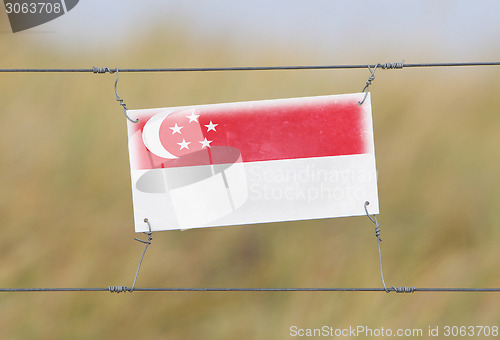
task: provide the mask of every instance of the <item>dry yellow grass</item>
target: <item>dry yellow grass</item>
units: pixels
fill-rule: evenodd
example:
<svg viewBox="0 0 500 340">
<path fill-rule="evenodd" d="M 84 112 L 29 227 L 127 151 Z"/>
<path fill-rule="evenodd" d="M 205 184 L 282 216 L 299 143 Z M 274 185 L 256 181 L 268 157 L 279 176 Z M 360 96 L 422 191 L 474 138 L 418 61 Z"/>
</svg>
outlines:
<svg viewBox="0 0 500 340">
<path fill-rule="evenodd" d="M 0 287 L 101 287 L 111 285 L 130 285 L 143 246 L 134 241 L 125 120 L 114 98 L 113 76 L 85 74 L 0 74 L 0 144 L 0 226 Z M 372 94 L 381 215 L 385 275 L 388 285 L 427 287 L 500 287 L 498 209 L 500 197 L 498 146 L 500 142 L 500 104 L 497 98 L 499 72 L 496 68 L 422 70 L 378 71 Z M 0 298 L 0 338 L 5 339 L 234 339 L 289 339 L 289 326 L 307 327 L 364 325 L 375 328 L 424 328 L 437 325 L 499 325 L 499 294 L 422 294 L 405 295 L 370 293 L 135 293 L 131 294 L 87 293 L 1 293 Z M 186 231 L 156 233 L 141 270 L 137 286 L 162 287 L 380 287 L 376 241 L 371 223 L 365 217 L 349 218 Z M 369 74 L 365 71 L 326 71 L 160 74 L 122 74 L 118 90 L 130 108 L 139 108 L 358 92 Z M 195 54 L 192 45 L 176 38 L 159 45 L 146 40 L 142 45 L 94 57 L 85 54 L 66 61 L 26 36 L 14 40 L 11 35 L 2 34 L 0 55 L 1 67 L 182 66 L 217 66 L 237 63 L 239 55 L 226 52 L 228 46 L 199 45 Z M 271 51 L 258 61 L 264 64 L 302 63 L 301 56 L 289 57 L 294 51 Z"/>
</svg>

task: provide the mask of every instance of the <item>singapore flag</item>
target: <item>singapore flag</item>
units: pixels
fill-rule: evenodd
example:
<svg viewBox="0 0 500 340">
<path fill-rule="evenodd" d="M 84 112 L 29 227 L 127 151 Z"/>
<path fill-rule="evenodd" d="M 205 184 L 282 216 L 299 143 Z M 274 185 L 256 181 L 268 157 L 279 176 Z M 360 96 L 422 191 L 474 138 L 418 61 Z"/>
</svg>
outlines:
<svg viewBox="0 0 500 340">
<path fill-rule="evenodd" d="M 364 215 L 364 202 L 370 201 L 370 213 L 379 214 L 370 95 L 359 105 L 365 94 L 351 94 L 204 105 L 128 111 L 128 115 L 139 123 L 128 122 L 128 132 L 135 228 L 136 232 L 148 231 L 147 218 L 153 231 L 195 228 Z"/>
</svg>

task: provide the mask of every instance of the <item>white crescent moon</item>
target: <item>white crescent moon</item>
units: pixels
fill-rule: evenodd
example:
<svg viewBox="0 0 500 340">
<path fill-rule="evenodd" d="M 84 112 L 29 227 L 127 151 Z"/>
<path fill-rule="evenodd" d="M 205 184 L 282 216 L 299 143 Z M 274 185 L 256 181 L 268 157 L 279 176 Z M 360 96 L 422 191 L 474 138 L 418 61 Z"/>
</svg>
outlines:
<svg viewBox="0 0 500 340">
<path fill-rule="evenodd" d="M 179 158 L 172 154 L 163 147 L 160 140 L 160 134 L 159 136 L 160 127 L 163 121 L 169 114 L 173 113 L 173 111 L 165 111 L 159 113 L 148 120 L 143 129 L 142 136 L 143 141 L 144 145 L 148 148 L 150 152 L 160 157 L 170 159 L 174 159 Z"/>
</svg>

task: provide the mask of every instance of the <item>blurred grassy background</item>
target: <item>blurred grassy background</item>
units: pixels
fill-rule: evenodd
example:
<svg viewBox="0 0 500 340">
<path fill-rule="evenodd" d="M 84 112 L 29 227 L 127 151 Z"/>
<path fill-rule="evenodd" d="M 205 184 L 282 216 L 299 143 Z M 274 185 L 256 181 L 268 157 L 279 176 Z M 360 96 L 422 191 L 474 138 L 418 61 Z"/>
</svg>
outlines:
<svg viewBox="0 0 500 340">
<path fill-rule="evenodd" d="M 0 181 L 1 185 L 0 204 L 0 287 L 100 287 L 131 284 L 143 246 L 134 240 L 125 118 L 113 95 L 114 75 L 72 74 L 2 74 L 0 84 Z M 388 286 L 447 287 L 500 287 L 498 208 L 500 204 L 499 160 L 500 130 L 498 68 L 471 68 L 378 70 L 372 88 L 372 96 L 381 214 L 385 278 Z M 5 339 L 231 339 L 288 339 L 290 325 L 311 328 L 329 325 L 340 328 L 361 325 L 377 328 L 424 328 L 437 325 L 499 325 L 499 294 L 439 293 L 402 295 L 371 293 L 137 293 L 129 294 L 91 293 L 1 293 L 0 298 L 0 338 Z M 142 266 L 137 286 L 141 287 L 381 287 L 374 225 L 365 217 L 335 219 L 156 233 Z M 315 71 L 149 74 L 120 74 L 119 93 L 131 109 L 360 92 L 369 74 L 367 70 Z M 61 55 L 36 42 L 36 35 L 0 34 L 0 67 L 118 67 L 262 65 L 302 64 L 312 51 L 268 49 L 250 62 L 223 42 L 191 43 L 189 33 L 176 28 L 176 37 L 166 39 L 153 33 L 141 43 L 97 54 Z M 366 62 L 385 61 L 372 54 Z"/>
</svg>

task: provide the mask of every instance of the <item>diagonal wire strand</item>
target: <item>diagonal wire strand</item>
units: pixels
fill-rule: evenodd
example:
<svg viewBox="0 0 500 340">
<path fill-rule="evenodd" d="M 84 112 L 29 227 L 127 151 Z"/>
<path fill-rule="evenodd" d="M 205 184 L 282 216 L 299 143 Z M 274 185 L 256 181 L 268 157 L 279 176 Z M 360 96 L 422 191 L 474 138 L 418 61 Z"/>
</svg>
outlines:
<svg viewBox="0 0 500 340">
<path fill-rule="evenodd" d="M 144 249 L 138 265 L 134 279 L 133 284 L 129 292 L 133 292 L 134 291 L 139 272 L 143 261 L 144 257 L 149 245 L 151 244 L 152 238 L 152 232 L 151 225 L 148 219 L 146 218 L 145 217 L 144 221 L 148 226 L 149 232 L 144 232 L 145 235 L 149 238 L 145 241 L 135 238 L 134 239 L 140 242 L 145 244 L 145 248 Z"/>
<path fill-rule="evenodd" d="M 380 236 L 381 232 L 380 229 L 380 225 L 377 220 L 375 215 L 374 214 L 372 218 L 367 210 L 367 206 L 370 204 L 367 200 L 364 204 L 364 207 L 366 214 L 371 221 L 375 224 L 375 235 L 377 238 L 378 249 L 379 261 L 380 275 L 384 290 L 389 293 L 389 291 L 386 286 L 383 273 L 382 259 L 381 250 L 381 246 L 380 244 L 382 240 Z"/>
</svg>

